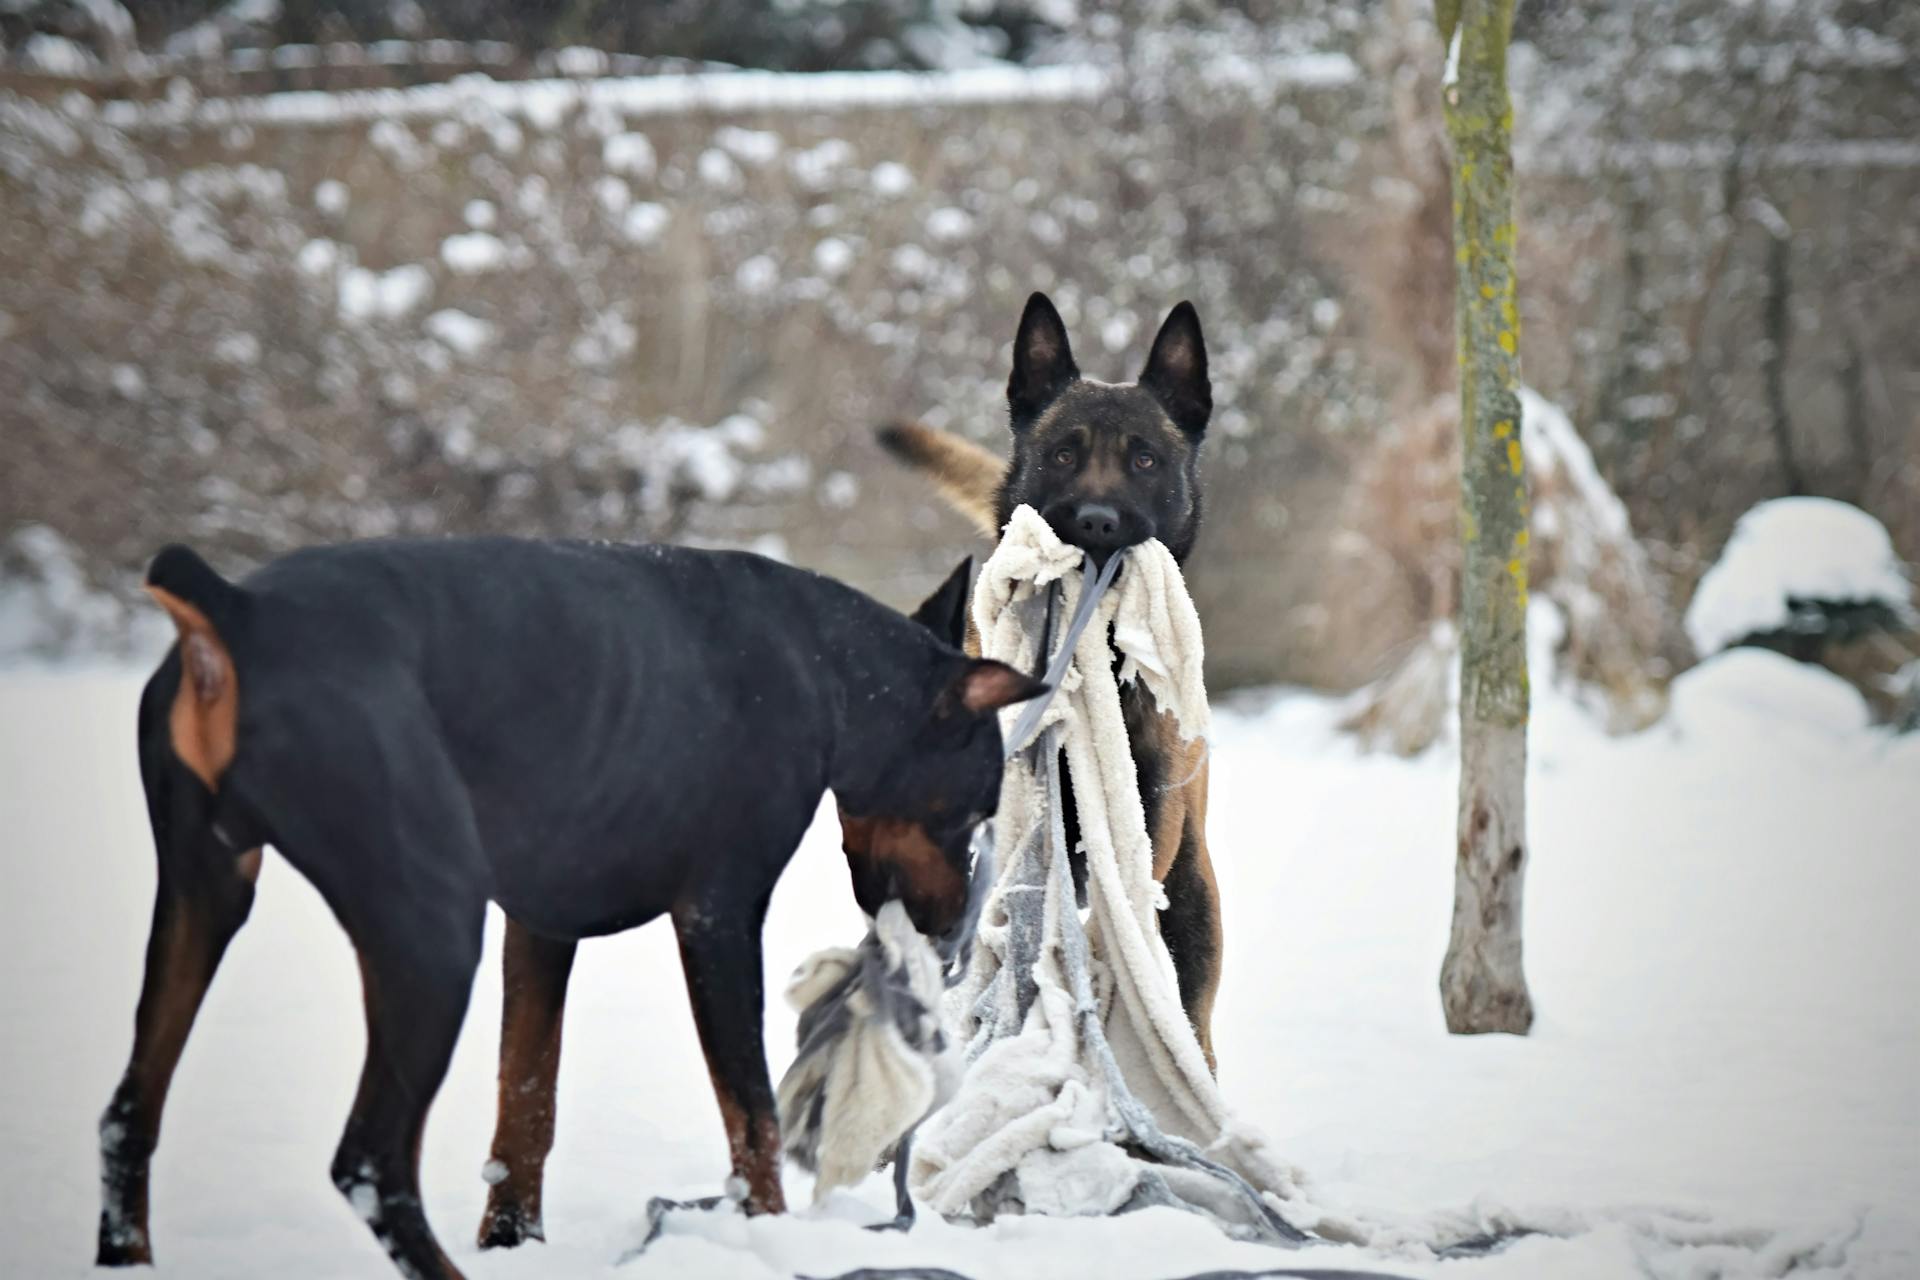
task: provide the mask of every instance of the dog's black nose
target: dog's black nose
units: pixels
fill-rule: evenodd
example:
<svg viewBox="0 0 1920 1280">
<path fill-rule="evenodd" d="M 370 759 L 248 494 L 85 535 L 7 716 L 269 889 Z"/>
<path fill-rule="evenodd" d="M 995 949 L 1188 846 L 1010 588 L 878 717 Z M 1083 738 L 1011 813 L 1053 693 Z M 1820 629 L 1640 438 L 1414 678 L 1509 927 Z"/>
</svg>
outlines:
<svg viewBox="0 0 1920 1280">
<path fill-rule="evenodd" d="M 1113 546 L 1119 537 L 1121 528 L 1121 516 L 1115 508 L 1101 503 L 1088 503 L 1080 505 L 1075 514 L 1075 525 L 1083 540 L 1097 546 Z"/>
</svg>

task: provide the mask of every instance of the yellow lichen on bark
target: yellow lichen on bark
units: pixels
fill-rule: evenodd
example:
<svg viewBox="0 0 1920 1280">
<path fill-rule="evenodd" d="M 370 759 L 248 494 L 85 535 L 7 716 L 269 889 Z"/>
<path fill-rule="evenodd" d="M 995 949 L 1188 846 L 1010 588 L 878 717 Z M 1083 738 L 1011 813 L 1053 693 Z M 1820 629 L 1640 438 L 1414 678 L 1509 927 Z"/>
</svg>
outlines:
<svg viewBox="0 0 1920 1280">
<path fill-rule="evenodd" d="M 1461 766 L 1453 929 L 1441 976 L 1443 1006 L 1449 1030 L 1527 1032 L 1533 1017 L 1521 957 L 1520 910 L 1526 851 L 1524 782 L 1530 690 L 1526 659 L 1529 533 L 1522 418 L 1518 401 L 1520 324 L 1517 302 L 1510 143 L 1512 111 L 1504 74 L 1514 0 L 1436 0 L 1448 68 L 1442 95 L 1454 165 L 1455 311 L 1461 402 L 1463 572 L 1459 601 Z"/>
<path fill-rule="evenodd" d="M 1514 268 L 1515 229 L 1511 209 L 1510 108 L 1505 86 L 1505 41 L 1510 22 L 1510 0 L 1476 0 L 1460 5 L 1456 79 L 1442 94 L 1454 159 L 1453 193 L 1457 270 L 1456 343 L 1460 373 L 1463 446 L 1462 531 L 1472 530 L 1463 572 L 1462 633 L 1468 639 L 1463 666 L 1463 709 L 1513 725 L 1524 721 L 1524 617 L 1515 592 L 1505 583 L 1507 551 L 1525 525 L 1524 457 L 1519 438 L 1519 318 Z"/>
</svg>

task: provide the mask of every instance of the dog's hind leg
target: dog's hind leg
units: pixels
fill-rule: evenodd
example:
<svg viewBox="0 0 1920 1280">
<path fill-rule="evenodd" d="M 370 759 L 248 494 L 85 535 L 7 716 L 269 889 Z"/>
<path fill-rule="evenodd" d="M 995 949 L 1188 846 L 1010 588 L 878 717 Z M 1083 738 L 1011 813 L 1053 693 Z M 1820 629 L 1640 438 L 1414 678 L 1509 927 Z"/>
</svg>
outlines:
<svg viewBox="0 0 1920 1280">
<path fill-rule="evenodd" d="M 782 1149 L 776 1101 L 765 1057 L 763 1037 L 764 989 L 761 930 L 767 907 L 767 895 L 754 904 L 720 909 L 704 905 L 675 909 L 674 918 L 696 1025 L 728 1137 L 734 1193 L 743 1197 L 748 1214 L 785 1212 L 781 1174 Z"/>
<path fill-rule="evenodd" d="M 481 1248 L 515 1247 L 529 1239 L 545 1240 L 541 1204 L 544 1163 L 554 1141 L 557 1077 L 567 985 L 578 943 L 542 937 L 509 918 L 504 935 L 502 1033 L 499 1068 L 497 1121 L 486 1175 L 490 1186 L 478 1237 Z"/>
<path fill-rule="evenodd" d="M 1222 945 L 1218 889 L 1203 838 L 1190 824 L 1164 883 L 1168 902 L 1160 917 L 1161 930 L 1174 966 L 1182 1004 L 1210 1066 L 1217 1068 L 1211 1034 L 1211 1016 L 1220 978 Z"/>
<path fill-rule="evenodd" d="M 1156 853 L 1169 843 L 1174 851 L 1162 878 L 1168 906 L 1160 913 L 1160 930 L 1174 965 L 1182 1004 L 1211 1068 L 1217 1068 L 1211 1034 L 1211 1017 L 1221 975 L 1223 940 L 1219 890 L 1205 838 L 1207 766 L 1202 758 L 1184 784 L 1165 795 L 1166 833 L 1156 840 Z"/>
<path fill-rule="evenodd" d="M 143 695 L 140 713 L 140 763 L 158 859 L 158 883 L 130 1061 L 100 1122 L 103 1194 L 95 1263 L 106 1267 L 152 1263 L 148 1216 L 149 1172 L 169 1085 L 198 1011 L 227 946 L 249 914 L 261 860 L 260 847 L 232 848 L 215 830 L 212 818 L 213 793 L 172 753 L 166 735 L 166 718 L 180 681 L 178 658 L 170 658 Z"/>
<path fill-rule="evenodd" d="M 438 736 L 437 721 L 409 677 L 369 662 L 333 680 L 327 672 L 275 709 L 274 732 L 257 735 L 251 781 L 274 825 L 275 846 L 318 890 L 355 945 L 364 985 L 367 1045 L 358 1091 L 331 1166 L 332 1180 L 404 1275 L 416 1280 L 455 1280 L 460 1274 L 436 1241 L 422 1207 L 419 1184 L 420 1147 L 428 1110 L 446 1072 L 464 1015 L 481 950 L 489 874 L 469 794 Z"/>
<path fill-rule="evenodd" d="M 365 994 L 368 1046 L 358 1092 L 331 1167 L 332 1180 L 381 1243 L 402 1274 L 413 1280 L 458 1280 L 460 1274 L 438 1244 L 424 1215 L 419 1186 L 419 1153 L 428 1110 L 444 1076 L 463 1017 L 480 951 L 484 907 L 475 901 L 468 920 L 424 938 L 407 907 L 393 912 L 396 931 L 354 929 Z"/>
</svg>

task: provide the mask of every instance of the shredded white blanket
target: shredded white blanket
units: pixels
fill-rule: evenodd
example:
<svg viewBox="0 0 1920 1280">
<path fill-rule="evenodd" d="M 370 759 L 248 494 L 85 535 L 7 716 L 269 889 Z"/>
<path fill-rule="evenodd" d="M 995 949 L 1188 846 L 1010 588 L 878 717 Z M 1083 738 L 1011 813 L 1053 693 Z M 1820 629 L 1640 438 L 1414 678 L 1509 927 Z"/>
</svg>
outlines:
<svg viewBox="0 0 1920 1280">
<path fill-rule="evenodd" d="M 1305 1177 L 1272 1154 L 1264 1137 L 1234 1118 L 1218 1088 L 1179 1001 L 1174 971 L 1155 919 L 1165 897 L 1151 876 L 1152 853 L 1119 700 L 1121 682 L 1138 679 L 1191 740 L 1209 732 L 1200 626 L 1177 565 L 1160 543 L 1133 547 L 1113 587 L 1101 598 L 1030 749 L 1010 758 L 996 827 L 1002 859 L 967 977 L 947 996 L 970 1059 L 956 1096 L 921 1125 L 910 1157 L 911 1190 L 941 1214 L 986 1220 L 1003 1211 L 1098 1216 L 1154 1203 L 1209 1213 L 1235 1234 L 1283 1242 L 1311 1237 L 1415 1257 L 1477 1252 L 1499 1239 L 1528 1234 L 1570 1236 L 1608 1224 L 1626 1229 L 1653 1276 L 1679 1275 L 1709 1256 L 1727 1277 L 1772 1277 L 1841 1263 L 1855 1223 L 1779 1232 L 1717 1222 L 1711 1214 L 1633 1207 L 1588 1211 L 1535 1207 L 1523 1213 L 1483 1200 L 1463 1208 L 1416 1214 L 1338 1211 L 1308 1197 Z M 1062 544 L 1035 511 L 1017 508 L 975 591 L 973 612 L 984 654 L 1035 671 L 1039 634 L 1061 635 L 1082 591 L 1081 552 Z M 1065 752 L 1087 865 L 1087 919 L 1083 927 L 1064 853 L 1057 760 Z"/>
<path fill-rule="evenodd" d="M 944 988 L 942 959 L 932 944 L 915 930 L 902 902 L 890 900 L 882 907 L 860 947 L 825 949 L 807 958 L 789 980 L 785 996 L 800 1018 L 799 1052 L 780 1084 L 777 1098 L 788 1157 L 816 1173 L 815 1200 L 823 1199 L 836 1188 L 855 1184 L 883 1162 L 896 1144 L 931 1108 L 953 1093 L 959 1065 L 947 1051 L 939 1010 Z"/>
<path fill-rule="evenodd" d="M 910 1185 L 940 1213 L 985 1216 L 1010 1207 L 1052 1214 L 1105 1214 L 1138 1203 L 1183 1202 L 1262 1235 L 1274 1229 L 1257 1193 L 1286 1198 L 1295 1192 L 1295 1174 L 1269 1155 L 1262 1140 L 1234 1124 L 1179 1000 L 1175 975 L 1156 920 L 1165 895 L 1152 877 L 1152 851 L 1119 697 L 1121 682 L 1138 679 L 1190 741 L 1208 733 L 1201 628 L 1178 567 L 1162 545 L 1133 547 L 1113 588 L 1101 600 L 1039 728 L 1044 747 L 1010 760 L 996 824 L 1007 856 L 981 926 L 972 969 L 950 999 L 972 1059 L 955 1100 L 926 1121 L 915 1140 Z M 1061 584 L 1056 618 L 1070 616 L 1082 591 L 1080 550 L 1062 544 L 1035 511 L 1019 507 L 975 589 L 973 611 L 985 655 L 1033 671 L 1048 590 Z M 1083 936 L 1068 869 L 1050 854 L 1047 826 L 1059 820 L 1060 804 L 1047 795 L 1055 752 L 1046 743 L 1064 747 L 1087 861 L 1088 918 Z M 1186 1140 L 1206 1153 L 1198 1164 L 1146 1158 L 1159 1136 Z"/>
</svg>

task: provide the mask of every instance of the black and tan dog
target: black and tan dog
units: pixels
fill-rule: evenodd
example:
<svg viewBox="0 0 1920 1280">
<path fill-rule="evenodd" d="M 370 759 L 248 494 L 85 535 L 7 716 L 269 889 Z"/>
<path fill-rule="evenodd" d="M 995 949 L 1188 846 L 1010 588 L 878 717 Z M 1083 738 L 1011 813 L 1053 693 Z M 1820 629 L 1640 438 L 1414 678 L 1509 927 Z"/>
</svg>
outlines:
<svg viewBox="0 0 1920 1280">
<path fill-rule="evenodd" d="M 544 1166 L 554 1143 L 557 1114 L 557 1081 L 567 989 L 579 940 L 539 934 L 509 916 L 504 930 L 502 1031 L 498 1075 L 497 1119 L 489 1160 L 494 1172 L 477 1236 L 482 1248 L 516 1247 L 530 1239 L 545 1240 L 543 1200 Z M 969 556 L 913 614 L 911 619 L 954 650 L 964 645 L 972 560 Z M 844 847 L 855 880 L 856 896 L 868 914 L 889 896 L 885 884 L 869 883 L 875 863 L 865 852 L 874 840 L 873 820 L 836 791 Z"/>
<path fill-rule="evenodd" d="M 883 427 L 880 440 L 893 454 L 927 474 L 945 499 L 994 539 L 1020 504 L 1033 507 L 1063 540 L 1102 561 L 1116 549 L 1158 538 L 1182 564 L 1194 546 L 1202 513 L 1202 482 L 1197 462 L 1213 404 L 1204 341 L 1195 309 L 1184 301 L 1168 314 L 1136 383 L 1114 385 L 1083 377 L 1075 364 L 1063 322 L 1048 298 L 1036 292 L 1028 301 L 1015 339 L 1008 395 L 1013 450 L 1006 461 L 957 436 L 918 423 Z M 1154 856 L 1154 871 L 1169 899 L 1159 923 L 1178 975 L 1182 1001 L 1211 1064 L 1211 1012 L 1220 974 L 1222 939 L 1218 891 L 1205 840 L 1207 772 L 1202 745 L 1182 743 L 1172 717 L 1161 714 L 1138 683 L 1123 686 L 1122 701 Z M 1069 848 L 1076 846 L 1071 811 Z"/>
<path fill-rule="evenodd" d="M 896 897 L 929 936 L 954 928 L 967 905 L 970 833 L 996 807 L 1002 766 L 997 710 L 1044 688 L 1006 665 L 969 658 L 916 624 L 840 584 L 751 555 L 494 539 L 358 544 L 293 553 L 234 585 L 182 547 L 161 552 L 147 579 L 180 635 L 140 699 L 138 754 L 158 856 L 158 889 L 130 1064 L 102 1119 L 103 1193 L 97 1260 L 107 1266 L 149 1262 L 148 1176 L 169 1081 L 225 947 L 248 915 L 266 843 L 314 883 L 356 946 L 365 992 L 369 1048 L 331 1177 L 406 1276 L 458 1277 L 423 1214 L 417 1174 L 421 1135 L 465 1011 L 489 899 L 509 914 L 507 1059 L 525 1064 L 557 1051 L 558 1004 L 549 1027 L 516 1019 L 530 992 L 562 979 L 576 941 L 672 915 L 694 1013 L 748 1211 L 781 1211 L 780 1138 L 762 1042 L 762 921 L 774 886 L 829 788 L 841 805 L 856 896 L 869 913 Z M 933 606 L 950 626 L 952 587 Z"/>
</svg>

